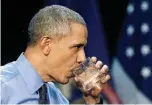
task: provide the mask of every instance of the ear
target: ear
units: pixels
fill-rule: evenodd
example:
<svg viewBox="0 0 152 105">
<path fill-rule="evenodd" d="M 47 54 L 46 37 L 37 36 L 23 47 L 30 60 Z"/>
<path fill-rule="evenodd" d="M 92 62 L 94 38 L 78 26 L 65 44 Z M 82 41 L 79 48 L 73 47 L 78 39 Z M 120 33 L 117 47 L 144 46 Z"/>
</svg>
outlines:
<svg viewBox="0 0 152 105">
<path fill-rule="evenodd" d="M 47 56 L 50 52 L 51 50 L 51 43 L 53 39 L 52 38 L 47 36 L 43 36 L 40 41 L 40 46 L 42 50 L 43 54 Z"/>
</svg>

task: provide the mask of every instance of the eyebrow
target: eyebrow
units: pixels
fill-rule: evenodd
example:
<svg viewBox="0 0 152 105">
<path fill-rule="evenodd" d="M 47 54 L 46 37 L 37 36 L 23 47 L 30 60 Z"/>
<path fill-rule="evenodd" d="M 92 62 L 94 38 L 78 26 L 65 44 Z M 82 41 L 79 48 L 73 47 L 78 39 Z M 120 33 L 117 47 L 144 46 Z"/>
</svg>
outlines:
<svg viewBox="0 0 152 105">
<path fill-rule="evenodd" d="M 84 46 L 84 48 L 87 44 L 87 40 L 84 42 L 85 41 L 81 42 L 77 42 L 72 44 L 71 47 L 76 46 Z"/>
</svg>

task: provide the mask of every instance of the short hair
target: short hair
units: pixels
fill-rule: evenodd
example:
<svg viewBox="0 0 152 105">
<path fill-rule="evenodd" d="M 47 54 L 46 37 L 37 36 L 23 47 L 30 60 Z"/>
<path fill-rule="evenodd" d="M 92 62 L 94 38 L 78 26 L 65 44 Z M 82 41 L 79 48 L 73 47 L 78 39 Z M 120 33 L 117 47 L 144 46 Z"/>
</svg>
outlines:
<svg viewBox="0 0 152 105">
<path fill-rule="evenodd" d="M 70 31 L 70 26 L 71 22 L 74 22 L 82 24 L 86 26 L 86 24 L 82 16 L 76 12 L 66 7 L 59 5 L 50 5 L 52 6 L 47 6 L 39 10 L 37 14 L 32 18 L 29 24 L 28 30 L 29 38 L 28 44 L 30 44 L 30 45 L 35 43 L 44 35 L 52 35 L 50 36 L 57 35 L 67 35 Z"/>
</svg>

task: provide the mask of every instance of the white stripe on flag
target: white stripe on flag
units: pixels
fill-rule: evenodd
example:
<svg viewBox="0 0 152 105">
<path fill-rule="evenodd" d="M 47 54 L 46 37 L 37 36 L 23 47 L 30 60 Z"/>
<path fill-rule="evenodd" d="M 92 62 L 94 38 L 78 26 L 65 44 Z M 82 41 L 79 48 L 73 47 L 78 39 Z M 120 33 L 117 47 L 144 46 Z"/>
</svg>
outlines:
<svg viewBox="0 0 152 105">
<path fill-rule="evenodd" d="M 152 102 L 138 89 L 137 88 L 134 84 L 134 83 L 131 79 L 125 72 L 118 59 L 116 57 L 113 62 L 111 71 L 111 75 L 114 85 L 115 90 L 120 98 L 124 104 L 152 104 Z"/>
</svg>

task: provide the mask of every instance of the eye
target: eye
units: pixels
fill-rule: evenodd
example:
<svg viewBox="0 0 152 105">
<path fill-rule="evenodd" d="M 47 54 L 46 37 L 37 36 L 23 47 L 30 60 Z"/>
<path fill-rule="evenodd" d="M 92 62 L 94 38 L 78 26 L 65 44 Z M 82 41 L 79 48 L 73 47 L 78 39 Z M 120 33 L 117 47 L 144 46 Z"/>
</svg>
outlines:
<svg viewBox="0 0 152 105">
<path fill-rule="evenodd" d="M 79 44 L 75 46 L 78 50 L 79 49 L 83 47 L 85 45 L 81 44 Z"/>
</svg>

